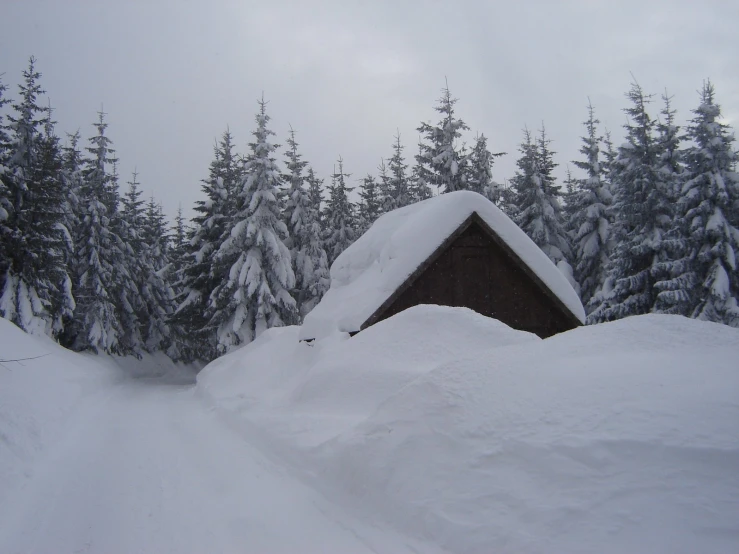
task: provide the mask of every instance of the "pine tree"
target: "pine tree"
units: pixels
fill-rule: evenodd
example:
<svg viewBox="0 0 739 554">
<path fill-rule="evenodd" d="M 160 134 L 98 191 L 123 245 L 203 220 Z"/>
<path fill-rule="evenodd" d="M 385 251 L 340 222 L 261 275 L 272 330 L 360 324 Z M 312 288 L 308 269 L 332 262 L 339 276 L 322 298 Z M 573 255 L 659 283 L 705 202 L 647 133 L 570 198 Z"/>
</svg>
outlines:
<svg viewBox="0 0 739 554">
<path fill-rule="evenodd" d="M 381 207 L 378 187 L 373 176 L 368 174 L 362 181 L 361 187 L 359 192 L 360 200 L 358 207 L 358 236 L 360 236 L 369 229 L 381 214 Z"/>
<path fill-rule="evenodd" d="M 680 134 L 680 129 L 675 122 L 675 112 L 671 105 L 671 97 L 665 92 L 662 97 L 664 106 L 661 112 L 662 118 L 657 125 L 658 136 L 657 143 L 659 151 L 658 174 L 663 183 L 671 202 L 677 198 L 682 187 L 683 173 L 683 167 L 681 145 L 683 139 Z"/>
<path fill-rule="evenodd" d="M 404 148 L 400 141 L 400 134 L 398 130 L 394 138 L 393 149 L 393 154 L 388 163 L 390 174 L 390 181 L 389 186 L 393 199 L 393 204 L 395 208 L 403 207 L 413 202 L 409 189 L 410 187 L 408 178 L 406 174 L 407 166 L 402 153 Z"/>
<path fill-rule="evenodd" d="M 324 246 L 328 256 L 329 265 L 333 263 L 340 254 L 355 241 L 354 216 L 354 208 L 347 195 L 352 189 L 346 186 L 346 178 L 351 176 L 343 171 L 343 160 L 339 156 L 338 163 L 338 169 L 332 176 L 332 184 L 329 189 L 330 195 L 326 211 L 326 221 Z"/>
<path fill-rule="evenodd" d="M 732 146 L 734 139 L 727 126 L 720 122 L 720 107 L 715 101 L 715 89 L 709 81 L 704 84 L 699 105 L 688 129 L 688 137 L 695 143 L 685 154 L 686 167 L 685 183 L 677 200 L 676 213 L 668 242 L 672 248 L 673 258 L 666 266 L 670 276 L 656 283 L 655 288 L 659 290 L 657 308 L 661 311 L 719 322 L 739 327 L 739 274 L 737 270 L 737 256 L 739 250 L 739 176 L 735 171 L 737 155 Z"/>
<path fill-rule="evenodd" d="M 465 181 L 465 156 L 461 149 L 456 146 L 463 130 L 469 130 L 468 126 L 460 119 L 455 118 L 454 107 L 458 100 L 452 97 L 447 85 L 442 91 L 442 95 L 435 110 L 442 115 L 442 119 L 435 127 L 428 123 L 422 123 L 418 130 L 426 139 L 421 157 L 425 166 L 432 171 L 432 183 L 444 192 L 449 192 L 466 189 L 468 185 Z"/>
<path fill-rule="evenodd" d="M 91 146 L 86 149 L 92 156 L 83 161 L 83 182 L 80 201 L 80 222 L 75 239 L 77 264 L 73 282 L 73 289 L 76 306 L 74 316 L 73 347 L 78 350 L 123 354 L 128 353 L 121 341 L 125 333 L 116 304 L 116 289 L 121 286 L 120 280 L 130 281 L 130 275 L 122 274 L 120 240 L 112 228 L 110 209 L 106 203 L 110 198 L 111 176 L 106 169 L 106 165 L 111 164 L 114 158 L 109 139 L 105 135 L 106 125 L 103 112 L 99 112 L 99 119 L 95 126 L 99 133 L 89 140 Z M 138 329 L 137 325 L 132 329 L 127 329 L 129 333 Z"/>
<path fill-rule="evenodd" d="M 515 222 L 536 243 L 570 280 L 572 284 L 576 286 L 571 277 L 569 261 L 571 254 L 569 239 L 565 231 L 561 208 L 558 201 L 559 189 L 555 184 L 552 172 L 556 165 L 553 161 L 553 153 L 549 148 L 549 142 L 543 127 L 538 140 L 534 141 L 528 129 L 524 129 L 524 141 L 519 148 L 523 156 L 517 162 L 519 170 L 511 181 L 516 194 L 516 203 L 518 210 Z"/>
<path fill-rule="evenodd" d="M 20 86 L 20 101 L 13 105 L 14 115 L 8 117 L 10 136 L 2 180 L 4 185 L 3 198 L 3 223 L 0 227 L 4 270 L 0 300 L 0 314 L 28 332 L 58 335 L 62 330 L 63 319 L 71 314 L 74 304 L 70 291 L 64 256 L 65 245 L 63 223 L 63 185 L 60 177 L 61 165 L 61 154 L 57 138 L 53 133 L 50 111 L 40 107 L 37 103 L 38 96 L 44 92 L 38 83 L 41 74 L 35 69 L 35 59 L 30 57 L 28 69 L 23 72 L 24 82 Z"/>
<path fill-rule="evenodd" d="M 147 202 L 140 231 L 145 259 L 142 265 L 140 292 L 145 310 L 140 319 L 142 324 L 144 347 L 147 352 L 166 351 L 172 358 L 181 359 L 181 354 L 172 338 L 169 322 L 175 306 L 174 292 L 169 282 L 171 268 L 169 258 L 169 241 L 166 222 L 160 205 L 156 203 L 153 197 Z"/>
<path fill-rule="evenodd" d="M 323 207 L 323 179 L 319 179 L 315 174 L 312 168 L 309 167 L 306 179 L 309 200 L 316 224 L 317 222 L 320 227 L 322 223 Z"/>
<path fill-rule="evenodd" d="M 250 342 L 268 328 L 290 324 L 298 318 L 295 301 L 290 294 L 295 285 L 295 278 L 290 261 L 290 253 L 284 242 L 288 230 L 280 218 L 277 193 L 281 186 L 278 169 L 272 155 L 277 146 L 268 141 L 274 133 L 266 127 L 270 119 L 266 112 L 266 101 L 260 100 L 260 112 L 256 116 L 257 128 L 253 133 L 256 139 L 250 146 L 251 152 L 245 167 L 246 175 L 237 191 L 237 210 L 234 221 L 216 255 L 216 262 L 230 266 L 226 280 L 218 285 L 211 295 L 208 312 L 211 317 L 211 325 L 217 326 L 218 350 L 224 352 L 239 344 Z"/>
<path fill-rule="evenodd" d="M 671 210 L 668 191 L 658 173 L 660 148 L 654 137 L 655 122 L 646 111 L 651 97 L 644 94 L 640 86 L 634 82 L 627 96 L 633 105 L 625 110 L 631 119 L 625 126 L 627 133 L 627 142 L 618 149 L 618 155 L 611 168 L 610 175 L 614 192 L 614 222 L 613 235 L 615 247 L 608 264 L 606 281 L 602 290 L 591 299 L 589 320 L 593 322 L 611 320 L 650 312 L 654 306 L 657 292 L 653 285 L 664 276 L 663 264 L 668 258 L 664 238 L 670 226 Z"/>
<path fill-rule="evenodd" d="M 295 139 L 295 133 L 291 126 L 289 137 L 287 141 L 288 148 L 286 154 L 285 166 L 287 171 L 282 176 L 282 180 L 287 186 L 283 211 L 283 220 L 288 230 L 288 236 L 285 243 L 290 250 L 294 268 L 296 254 L 302 248 L 302 231 L 305 225 L 306 211 L 306 205 L 309 201 L 307 192 L 304 187 L 305 178 L 303 172 L 309 163 L 302 160 L 302 156 L 298 151 L 298 145 Z M 299 280 L 297 274 L 295 280 Z"/>
<path fill-rule="evenodd" d="M 484 196 L 497 205 L 500 200 L 501 188 L 499 184 L 494 181 L 492 171 L 493 164 L 496 157 L 502 156 L 506 153 L 491 153 L 487 147 L 487 138 L 482 134 L 476 137 L 475 142 L 475 146 L 470 154 L 467 165 L 467 188 Z"/>
<path fill-rule="evenodd" d="M 433 175 L 425 162 L 424 153 L 424 146 L 419 137 L 419 153 L 414 157 L 415 163 L 412 170 L 410 181 L 410 195 L 414 202 L 422 201 L 432 197 L 433 195 L 430 185 L 432 183 Z"/>
<path fill-rule="evenodd" d="M 192 220 L 193 228 L 183 265 L 177 298 L 178 306 L 170 321 L 176 335 L 187 337 L 191 358 L 187 352 L 183 353 L 186 359 L 212 360 L 216 355 L 217 345 L 216 329 L 209 325 L 209 318 L 206 314 L 210 297 L 218 285 L 227 279 L 230 266 L 216 263 L 215 254 L 229 231 L 236 209 L 238 179 L 243 179 L 243 164 L 233 152 L 233 136 L 226 130 L 214 148 L 214 159 L 210 165 L 208 178 L 202 181 L 202 189 L 207 199 L 197 201 L 194 210 L 197 214 Z"/>
<path fill-rule="evenodd" d="M 580 180 L 567 195 L 567 203 L 569 214 L 569 228 L 571 229 L 574 254 L 575 277 L 580 286 L 580 293 L 583 304 L 587 306 L 592 297 L 603 285 L 610 251 L 614 248 L 611 239 L 612 216 L 610 209 L 613 199 L 604 180 L 604 169 L 600 157 L 600 144 L 602 140 L 597 131 L 597 126 L 600 122 L 596 119 L 593 106 L 588 103 L 588 120 L 584 122 L 586 133 L 582 138 L 582 146 L 579 150 L 584 159 L 574 161 L 575 165 L 586 173 L 586 178 Z"/>
<path fill-rule="evenodd" d="M 392 178 L 385 163 L 384 159 L 381 159 L 381 163 L 378 167 L 379 175 L 378 189 L 380 202 L 380 213 L 387 213 L 397 208 L 392 182 Z"/>
<path fill-rule="evenodd" d="M 312 309 L 328 288 L 327 283 L 328 274 L 326 253 L 323 249 L 320 236 L 320 224 L 317 220 L 318 208 L 314 207 L 309 191 L 303 186 L 307 178 L 302 175 L 307 163 L 301 160 L 301 156 L 298 152 L 293 129 L 290 130 L 286 166 L 288 170 L 284 177 L 290 185 L 284 216 L 285 223 L 288 230 L 288 239 L 284 242 L 290 250 L 293 270 L 295 275 L 295 286 L 292 292 L 300 318 Z"/>
</svg>

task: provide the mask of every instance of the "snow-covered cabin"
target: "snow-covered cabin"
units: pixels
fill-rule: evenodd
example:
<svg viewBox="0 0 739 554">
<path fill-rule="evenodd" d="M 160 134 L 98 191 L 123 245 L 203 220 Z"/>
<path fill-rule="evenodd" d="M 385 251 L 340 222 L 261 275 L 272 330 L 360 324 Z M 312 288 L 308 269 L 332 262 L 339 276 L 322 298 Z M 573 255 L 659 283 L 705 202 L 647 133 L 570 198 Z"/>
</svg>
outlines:
<svg viewBox="0 0 739 554">
<path fill-rule="evenodd" d="M 369 230 L 336 259 L 330 270 L 331 282 L 330 288 L 319 304 L 307 315 L 300 332 L 300 340 L 320 339 L 336 331 L 356 333 L 413 305 L 430 304 L 468 307 L 482 314 L 499 320 L 516 329 L 528 331 L 544 337 L 575 328 L 586 321 L 583 306 L 568 280 L 530 238 L 489 200 L 474 192 L 460 191 L 438 196 L 388 213 L 379 218 Z"/>
</svg>

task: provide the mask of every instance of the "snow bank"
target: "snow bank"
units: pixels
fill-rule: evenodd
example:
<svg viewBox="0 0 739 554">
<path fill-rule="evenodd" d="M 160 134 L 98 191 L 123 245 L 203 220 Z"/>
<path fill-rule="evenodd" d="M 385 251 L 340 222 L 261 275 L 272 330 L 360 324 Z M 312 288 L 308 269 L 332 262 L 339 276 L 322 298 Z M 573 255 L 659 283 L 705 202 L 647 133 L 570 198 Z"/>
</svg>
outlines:
<svg viewBox="0 0 739 554">
<path fill-rule="evenodd" d="M 46 336 L 29 335 L 5 319 L 0 318 L 0 360 L 22 360 L 3 362 L 0 366 L 0 506 L 10 491 L 23 486 L 24 479 L 33 475 L 35 464 L 57 439 L 58 435 L 81 405 L 92 399 L 100 400 L 100 393 L 112 385 L 130 377 L 132 369 L 143 366 L 156 368 L 156 374 L 176 375 L 177 379 L 184 379 L 186 370 L 166 359 L 156 356 L 140 360 L 76 353 L 63 348 Z M 188 380 L 193 381 L 194 376 L 191 372 Z"/>
<path fill-rule="evenodd" d="M 526 234 L 492 203 L 479 194 L 468 191 L 459 191 L 438 196 L 388 213 L 379 218 L 368 231 L 338 257 L 331 268 L 331 287 L 319 304 L 307 315 L 299 335 L 301 339 L 322 338 L 335 331 L 355 332 L 420 265 L 473 213 L 477 213 L 524 262 L 581 322 L 585 322 L 585 314 L 579 298 L 567 279 Z"/>
<path fill-rule="evenodd" d="M 464 309 L 421 306 L 385 320 L 349 340 L 337 333 L 311 346 L 295 343 L 296 328 L 278 330 L 202 370 L 198 388 L 224 413 L 261 432 L 266 443 L 291 454 L 293 463 L 307 469 L 314 485 L 394 524 L 404 532 L 457 552 L 727 552 L 739 549 L 739 331 L 721 325 L 668 316 L 644 316 L 578 329 L 542 341 Z"/>
</svg>

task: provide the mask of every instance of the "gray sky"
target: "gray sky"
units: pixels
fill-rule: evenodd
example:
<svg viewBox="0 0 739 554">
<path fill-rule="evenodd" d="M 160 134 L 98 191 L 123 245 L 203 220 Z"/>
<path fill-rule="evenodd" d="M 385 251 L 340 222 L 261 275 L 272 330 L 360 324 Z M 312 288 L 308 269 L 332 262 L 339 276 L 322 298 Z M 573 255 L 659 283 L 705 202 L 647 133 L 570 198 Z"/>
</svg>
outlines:
<svg viewBox="0 0 739 554">
<path fill-rule="evenodd" d="M 589 96 L 603 125 L 611 129 L 617 144 L 623 136 L 625 97 L 633 74 L 647 92 L 672 94 L 680 123 L 688 120 L 704 78 L 712 78 L 725 117 L 734 127 L 739 119 L 739 3 L 735 0 L 603 1 L 599 0 L 475 1 L 223 1 L 5 0 L 0 8 L 0 70 L 13 98 L 29 55 L 35 55 L 53 106 L 59 134 L 79 128 L 87 140 L 101 103 L 108 114 L 109 133 L 121 162 L 122 188 L 135 166 L 146 194 L 153 193 L 171 216 L 180 204 L 189 216 L 213 155 L 213 144 L 229 124 L 240 152 L 245 152 L 253 130 L 256 101 L 264 91 L 277 140 L 283 144 L 289 125 L 293 126 L 305 157 L 322 177 L 327 177 L 340 154 L 354 179 L 375 171 L 381 157 L 389 157 L 394 133 L 399 130 L 409 158 L 415 155 L 419 122 L 438 119 L 434 108 L 446 75 L 460 116 L 471 128 L 470 139 L 478 131 L 489 137 L 490 150 L 509 152 L 495 163 L 495 178 L 500 181 L 513 176 L 524 125 L 537 130 L 544 120 L 560 169 L 577 156 Z M 657 102 L 652 111 L 655 117 L 662 104 Z"/>
</svg>

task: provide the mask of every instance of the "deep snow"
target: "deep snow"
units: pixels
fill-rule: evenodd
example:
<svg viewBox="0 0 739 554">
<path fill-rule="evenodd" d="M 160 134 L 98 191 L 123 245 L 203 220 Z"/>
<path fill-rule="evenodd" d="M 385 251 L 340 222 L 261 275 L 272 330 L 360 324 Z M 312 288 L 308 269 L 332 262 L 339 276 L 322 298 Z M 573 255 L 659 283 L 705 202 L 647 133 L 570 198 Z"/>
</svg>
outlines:
<svg viewBox="0 0 739 554">
<path fill-rule="evenodd" d="M 272 329 L 252 344 L 209 365 L 198 377 L 199 389 L 211 404 L 282 457 L 307 473 L 313 486 L 345 505 L 362 506 L 367 517 L 389 522 L 402 531 L 455 552 L 739 552 L 739 331 L 721 325 L 669 316 L 644 316 L 578 329 L 544 340 L 517 331 L 465 309 L 418 306 L 380 323 L 351 338 L 337 333 L 311 346 L 297 341 L 298 329 Z"/>
<path fill-rule="evenodd" d="M 161 359 L 148 357 L 141 361 L 80 355 L 65 351 L 46 338 L 30 337 L 6 321 L 0 319 L 0 349 L 5 359 L 46 353 L 46 357 L 0 368 L 0 550 L 3 554 L 130 553 L 222 553 L 249 552 L 272 554 L 335 552 L 357 553 L 390 552 L 441 552 L 436 547 L 406 537 L 388 528 L 373 527 L 331 503 L 297 478 L 284 463 L 261 452 L 244 434 L 236 434 L 196 396 L 192 376 L 186 385 L 186 372 Z"/>
<path fill-rule="evenodd" d="M 338 333 L 309 345 L 298 341 L 298 328 L 271 329 L 253 343 L 208 365 L 192 386 L 180 369 L 158 357 L 138 361 L 70 353 L 44 338 L 29 336 L 0 319 L 0 350 L 4 359 L 46 354 L 43 358 L 0 366 L 0 552 L 278 552 L 547 552 L 737 552 L 739 541 L 739 331 L 720 325 L 668 316 L 644 316 L 579 329 L 544 340 L 461 308 L 417 306 L 351 337 Z"/>
</svg>

